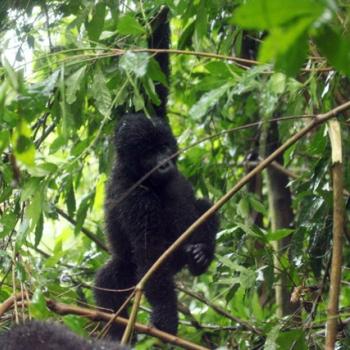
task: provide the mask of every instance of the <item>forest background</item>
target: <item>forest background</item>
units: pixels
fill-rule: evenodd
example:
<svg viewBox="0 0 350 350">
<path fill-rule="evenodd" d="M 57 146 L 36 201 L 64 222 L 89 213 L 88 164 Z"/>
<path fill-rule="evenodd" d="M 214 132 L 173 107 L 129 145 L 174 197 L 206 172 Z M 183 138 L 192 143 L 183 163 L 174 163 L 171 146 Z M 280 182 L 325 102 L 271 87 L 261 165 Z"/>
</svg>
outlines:
<svg viewBox="0 0 350 350">
<path fill-rule="evenodd" d="M 5 330 L 15 323 L 27 318 L 59 320 L 81 335 L 96 334 L 96 322 L 72 311 L 75 305 L 86 308 L 93 306 L 93 274 L 108 258 L 103 209 L 105 183 L 113 161 L 112 136 L 116 121 L 127 111 L 144 111 L 146 99 L 159 103 L 154 87 L 157 82 L 164 82 L 164 77 L 147 46 L 151 20 L 165 4 L 170 9 L 171 29 L 171 71 L 168 118 L 180 145 L 179 167 L 195 188 L 198 196 L 205 196 L 216 202 L 233 188 L 233 192 L 217 205 L 221 220 L 215 260 L 206 274 L 192 279 L 185 271 L 178 275 L 180 322 L 178 347 L 191 348 L 184 340 L 209 348 L 234 349 L 323 349 L 326 341 L 331 350 L 337 338 L 337 349 L 348 349 L 350 345 L 350 251 L 349 247 L 350 133 L 350 3 L 345 0 L 254 0 L 240 1 L 180 0 L 126 1 L 110 0 L 2 0 L 0 6 L 1 63 L 0 68 L 0 309 L 0 328 Z M 169 346 L 147 332 L 138 334 L 136 349 Z M 136 322 L 148 324 L 149 308 L 144 300 Z M 60 315 L 53 305 L 66 305 L 70 314 Z M 283 152 L 267 157 L 286 142 Z"/>
</svg>

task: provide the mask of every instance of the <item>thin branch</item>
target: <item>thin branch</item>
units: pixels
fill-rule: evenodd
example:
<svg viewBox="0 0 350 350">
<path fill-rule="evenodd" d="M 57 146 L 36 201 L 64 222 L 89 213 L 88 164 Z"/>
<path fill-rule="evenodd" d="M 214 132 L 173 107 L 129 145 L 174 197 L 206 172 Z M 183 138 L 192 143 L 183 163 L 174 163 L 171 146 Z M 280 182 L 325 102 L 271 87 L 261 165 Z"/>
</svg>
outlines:
<svg viewBox="0 0 350 350">
<path fill-rule="evenodd" d="M 52 132 L 53 132 L 56 126 L 56 123 L 54 122 L 46 129 L 45 130 L 42 135 L 39 139 L 35 141 L 35 147 L 38 149 L 40 146 L 50 134 Z"/>
<path fill-rule="evenodd" d="M 70 56 L 56 62 L 58 64 L 67 62 L 67 58 L 69 60 L 80 58 L 83 58 L 87 56 L 93 56 L 90 60 L 95 60 L 101 58 L 124 55 L 128 52 L 133 52 L 137 53 L 139 52 L 162 53 L 188 55 L 235 62 L 236 64 L 244 69 L 248 69 L 254 65 L 260 65 L 264 63 L 254 60 L 245 59 L 240 57 L 223 55 L 214 53 L 187 50 L 167 49 L 132 48 L 124 49 L 111 49 L 103 47 L 84 47 L 58 51 L 39 56 L 18 66 L 18 70 L 31 63 L 52 57 L 53 56 L 78 52 L 91 51 L 95 51 L 96 53 L 88 54 L 79 54 L 74 56 Z M 321 67 L 317 68 L 302 68 L 301 72 L 328 72 L 335 69 L 332 67 Z M 78 60 L 74 63 L 81 63 L 83 60 Z M 46 69 L 49 65 L 41 67 L 41 69 Z"/>
<path fill-rule="evenodd" d="M 327 264 L 324 271 L 323 277 L 316 296 L 313 302 L 311 310 L 306 320 L 305 324 L 303 328 L 305 329 L 310 328 L 312 327 L 312 323 L 315 319 L 319 303 L 321 302 L 323 293 L 325 288 L 328 277 L 331 264 L 331 257 L 328 258 Z"/>
<path fill-rule="evenodd" d="M 100 334 L 100 337 L 102 337 L 106 335 L 110 327 L 110 326 L 119 315 L 127 306 L 134 295 L 135 291 L 132 291 L 132 292 L 123 303 L 117 311 L 113 313 L 113 317 L 106 323 L 102 330 Z"/>
<path fill-rule="evenodd" d="M 90 319 L 96 321 L 103 321 L 107 322 L 113 318 L 113 314 L 108 313 L 72 305 L 63 304 L 52 300 L 48 300 L 47 303 L 48 308 L 58 314 L 63 315 L 72 314 L 82 316 Z M 164 332 L 157 329 L 153 327 L 147 326 L 140 324 L 136 324 L 135 327 L 138 332 L 154 336 L 166 342 L 171 343 L 175 345 L 180 346 L 186 349 L 195 350 L 210 350 L 206 348 L 175 336 Z M 117 324 L 127 325 L 128 321 L 127 319 L 121 317 L 117 317 L 114 322 L 119 323 Z"/>
<path fill-rule="evenodd" d="M 297 179 L 298 177 L 295 173 L 283 166 L 279 163 L 275 161 L 274 160 L 271 164 L 272 167 L 276 169 L 276 170 L 289 177 L 292 179 Z M 244 163 L 251 167 L 255 166 L 260 163 L 257 161 L 251 161 Z M 262 159 L 263 158 L 260 158 L 260 162 Z"/>
<path fill-rule="evenodd" d="M 199 300 L 200 301 L 211 308 L 212 309 L 217 313 L 239 324 L 244 328 L 258 335 L 262 335 L 265 333 L 259 329 L 251 325 L 247 322 L 231 314 L 219 306 L 214 304 L 201 295 L 197 293 L 195 293 L 181 286 L 177 285 L 177 289 L 190 296 L 195 299 Z"/>
<path fill-rule="evenodd" d="M 265 121 L 259 121 L 246 124 L 226 130 L 205 137 L 193 143 L 188 146 L 181 149 L 171 155 L 162 162 L 148 172 L 132 185 L 118 200 L 108 204 L 113 208 L 115 207 L 124 200 L 139 186 L 154 172 L 165 163 L 192 148 L 204 142 L 232 133 L 236 131 L 247 129 L 255 126 L 260 127 Z M 283 121 L 298 119 L 304 119 L 315 118 L 317 115 L 302 115 L 298 116 L 290 116 L 275 118 L 270 119 L 268 122 Z"/>
<path fill-rule="evenodd" d="M 245 176 L 229 191 L 214 204 L 191 225 L 188 228 L 158 259 L 145 274 L 137 284 L 136 289 L 143 290 L 144 286 L 150 278 L 159 268 L 173 253 L 179 247 L 190 237 L 195 230 L 219 210 L 227 201 L 253 178 L 275 160 L 280 155 L 292 145 L 312 130 L 345 110 L 350 109 L 350 100 L 348 102 L 333 109 L 326 113 L 317 115 L 308 125 L 295 134 L 279 147 L 257 166 Z M 137 303 L 134 303 L 132 309 L 132 313 L 137 313 L 138 307 Z M 130 320 L 131 324 L 135 320 Z M 132 328 L 132 324 L 128 328 Z"/>
<path fill-rule="evenodd" d="M 128 52 L 132 52 L 136 53 L 143 52 L 148 52 L 157 54 L 158 53 L 163 53 L 185 55 L 189 55 L 208 58 L 215 59 L 230 61 L 237 63 L 239 63 L 240 67 L 247 69 L 254 65 L 262 65 L 263 63 L 255 60 L 245 59 L 240 57 L 234 56 L 229 56 L 220 54 L 212 53 L 197 51 L 184 50 L 172 49 L 164 49 L 158 48 L 160 49 L 140 48 L 136 48 L 132 49 L 112 49 L 118 55 L 123 55 Z M 319 68 L 304 68 L 300 70 L 303 72 L 329 72 L 335 69 L 331 67 L 321 67 Z"/>
<path fill-rule="evenodd" d="M 0 305 L 0 317 L 2 317 L 10 308 L 14 306 L 15 302 L 16 302 L 19 300 L 23 300 L 24 298 L 24 294 L 20 292 L 17 293 L 11 296 L 2 303 Z"/>
<path fill-rule="evenodd" d="M 130 341 L 129 340 L 131 337 L 136 320 L 137 314 L 138 309 L 141 301 L 142 295 L 142 289 L 137 288 L 135 291 L 135 297 L 133 306 L 126 329 L 125 329 L 121 342 L 121 344 L 126 344 Z"/>
<path fill-rule="evenodd" d="M 103 312 L 95 309 L 91 309 L 78 306 L 60 303 L 50 299 L 46 301 L 47 307 L 52 311 L 60 315 L 76 315 L 84 317 L 94 321 L 102 321 L 107 322 L 115 316 L 111 313 Z M 146 326 L 136 323 L 135 328 L 138 332 L 159 338 L 160 339 L 165 342 L 170 343 L 188 350 L 209 350 L 208 348 L 198 345 L 186 340 L 159 330 L 150 326 Z M 30 301 L 24 301 L 24 297 L 29 298 L 21 293 L 16 293 L 16 295 L 12 296 L 0 304 L 0 318 L 6 312 L 12 308 L 17 301 L 19 305 L 28 306 L 30 305 Z M 118 316 L 114 321 L 115 323 L 127 326 L 128 320 Z"/>
<path fill-rule="evenodd" d="M 86 236 L 94 242 L 95 242 L 97 246 L 98 246 L 102 249 L 107 252 L 109 251 L 107 246 L 93 233 L 91 231 L 84 227 L 82 227 L 81 230 Z M 61 209 L 56 206 L 55 209 L 59 215 L 66 219 L 69 222 L 73 225 L 75 225 L 78 223 L 77 222 Z"/>
</svg>

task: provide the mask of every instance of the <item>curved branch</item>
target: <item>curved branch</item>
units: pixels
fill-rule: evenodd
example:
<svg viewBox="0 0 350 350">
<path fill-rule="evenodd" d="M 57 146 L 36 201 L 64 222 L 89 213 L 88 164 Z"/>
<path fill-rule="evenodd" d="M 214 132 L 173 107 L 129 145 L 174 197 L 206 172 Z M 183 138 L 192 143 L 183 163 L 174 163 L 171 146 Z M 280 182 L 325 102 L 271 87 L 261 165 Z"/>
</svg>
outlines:
<svg viewBox="0 0 350 350">
<path fill-rule="evenodd" d="M 213 215 L 235 194 L 253 178 L 270 164 L 280 155 L 292 145 L 312 130 L 342 112 L 350 108 L 350 101 L 345 103 L 329 111 L 329 112 L 317 115 L 308 125 L 295 134 L 279 147 L 244 177 L 229 191 L 213 205 L 191 225 L 188 228 L 157 260 L 146 273 L 137 284 L 136 289 L 143 290 L 145 284 L 150 278 L 159 268 L 174 252 L 181 245 L 190 237 L 195 230 Z M 136 314 L 139 306 L 135 302 L 132 309 L 132 313 Z M 129 319 L 130 325 L 128 328 L 133 328 L 132 323 L 136 320 Z"/>
</svg>

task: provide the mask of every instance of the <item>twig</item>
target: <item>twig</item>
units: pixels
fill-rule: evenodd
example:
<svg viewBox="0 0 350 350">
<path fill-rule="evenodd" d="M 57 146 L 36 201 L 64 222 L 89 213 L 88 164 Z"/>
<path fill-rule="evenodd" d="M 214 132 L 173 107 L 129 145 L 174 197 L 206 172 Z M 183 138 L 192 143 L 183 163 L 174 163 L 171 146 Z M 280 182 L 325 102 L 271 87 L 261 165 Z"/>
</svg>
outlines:
<svg viewBox="0 0 350 350">
<path fill-rule="evenodd" d="M 333 238 L 332 259 L 329 297 L 327 313 L 326 350 L 334 350 L 337 332 L 337 327 L 339 320 L 339 299 L 341 280 L 342 258 L 342 249 L 344 222 L 344 202 L 342 194 L 343 194 L 343 165 L 342 156 L 341 133 L 339 122 L 335 120 L 329 121 L 329 133 L 331 141 L 332 151 L 333 196 Z"/>
<path fill-rule="evenodd" d="M 18 292 L 11 296 L 7 299 L 1 304 L 0 305 L 0 317 L 1 317 L 13 306 L 17 300 L 23 300 L 24 296 L 21 292 Z"/>
<path fill-rule="evenodd" d="M 95 321 L 103 321 L 108 322 L 115 315 L 97 310 L 93 310 L 86 308 L 56 302 L 52 300 L 48 300 L 47 303 L 48 307 L 53 311 L 58 314 L 63 315 L 71 314 L 78 315 L 88 318 Z M 141 325 L 142 324 L 135 324 L 135 328 L 138 332 L 151 335 L 156 337 L 166 342 L 191 350 L 209 350 L 206 348 L 201 346 L 167 333 L 161 331 L 153 327 Z M 113 321 L 119 324 L 127 325 L 128 320 L 119 316 Z"/>
<path fill-rule="evenodd" d="M 84 234 L 94 242 L 95 242 L 97 246 L 98 246 L 102 249 L 107 252 L 109 251 L 106 245 L 93 233 L 89 230 L 84 227 L 82 227 L 81 230 Z M 59 215 L 66 219 L 69 222 L 73 225 L 75 225 L 77 224 L 75 220 L 72 218 L 66 213 L 61 209 L 57 207 L 55 207 L 55 209 Z"/>
<path fill-rule="evenodd" d="M 250 128 L 255 126 L 259 126 L 263 124 L 263 121 L 259 121 L 246 124 L 226 130 L 205 137 L 195 142 L 184 148 L 179 150 L 167 158 L 162 162 L 148 172 L 132 185 L 129 190 L 116 201 L 109 203 L 113 208 L 115 207 L 124 200 L 140 185 L 154 172 L 165 163 L 190 149 L 206 141 L 220 137 L 233 132 Z M 270 119 L 268 122 L 283 121 L 298 119 L 304 119 L 315 118 L 317 115 L 302 115 L 298 116 L 290 116 L 275 118 Z"/>
<path fill-rule="evenodd" d="M 128 343 L 130 338 L 136 321 L 137 313 L 140 303 L 142 296 L 142 289 L 140 289 L 136 288 L 135 293 L 135 297 L 133 306 L 129 319 L 129 321 L 123 335 L 121 342 L 121 344 L 126 344 Z"/>
<path fill-rule="evenodd" d="M 110 313 L 104 312 L 98 310 L 90 309 L 78 306 L 60 303 L 50 299 L 46 301 L 47 307 L 52 311 L 60 315 L 69 315 L 69 314 L 81 316 L 89 319 L 93 321 L 102 321 L 107 322 L 113 319 L 114 315 Z M 136 323 L 135 328 L 138 332 L 156 337 L 164 341 L 189 350 L 209 350 L 208 348 L 198 345 L 186 340 L 164 332 L 150 326 L 146 326 Z M 24 297 L 22 293 L 16 293 L 16 295 L 12 296 L 0 304 L 0 317 L 7 311 L 11 309 L 17 301 L 23 300 L 19 304 L 26 306 L 30 305 L 30 301 L 23 301 Z M 113 322 L 127 326 L 128 320 L 118 316 Z"/>
<path fill-rule="evenodd" d="M 15 275 L 16 267 L 16 250 L 14 246 L 13 250 L 12 263 L 12 285 L 14 300 L 16 300 L 16 273 Z M 14 303 L 14 307 L 15 321 L 18 325 L 19 322 L 18 311 L 17 305 L 18 304 Z"/>
<path fill-rule="evenodd" d="M 219 314 L 239 324 L 244 328 L 254 333 L 259 335 L 263 335 L 265 333 L 259 329 L 251 325 L 245 321 L 229 313 L 218 305 L 216 305 L 205 298 L 201 295 L 197 293 L 195 293 L 186 289 L 181 286 L 177 285 L 177 289 L 190 296 L 200 301 L 211 308 L 212 309 Z"/>
<path fill-rule="evenodd" d="M 143 290 L 144 286 L 157 269 L 172 255 L 174 251 L 186 241 L 192 234 L 195 230 L 213 215 L 237 192 L 281 154 L 300 139 L 312 130 L 345 110 L 350 109 L 350 100 L 348 102 L 333 109 L 326 113 L 317 115 L 308 125 L 295 134 L 279 147 L 264 160 L 245 176 L 229 191 L 214 204 L 191 225 L 188 228 L 158 259 L 145 274 L 137 284 L 136 289 Z M 132 309 L 132 313 L 137 313 L 138 307 L 137 303 L 134 303 Z M 128 325 L 127 330 L 133 327 L 132 323 L 130 326 Z M 134 320 L 130 319 L 130 323 L 134 322 Z"/>
<path fill-rule="evenodd" d="M 247 59 L 235 56 L 229 56 L 220 54 L 212 53 L 197 51 L 184 50 L 172 49 L 165 49 L 157 48 L 159 49 L 145 48 L 135 48 L 133 49 L 112 49 L 117 55 L 123 55 L 128 52 L 141 53 L 139 52 L 161 53 L 175 54 L 184 55 L 189 55 L 208 58 L 215 59 L 230 61 L 237 63 L 239 63 L 241 68 L 248 69 L 254 65 L 261 65 L 264 63 L 254 60 Z M 307 72 L 327 72 L 335 69 L 331 67 L 322 67 L 320 68 L 304 68 L 300 71 Z"/>
<path fill-rule="evenodd" d="M 304 329 L 311 328 L 311 324 L 314 320 L 317 312 L 318 306 L 322 298 L 322 297 L 326 284 L 329 275 L 329 271 L 331 264 L 331 257 L 329 257 L 326 267 L 324 271 L 323 277 L 320 285 L 315 299 L 313 302 L 312 306 L 311 311 L 310 311 L 305 323 Z"/>
<path fill-rule="evenodd" d="M 99 336 L 102 337 L 106 335 L 110 327 L 110 326 L 119 315 L 121 312 L 128 304 L 134 295 L 135 291 L 133 291 L 127 298 L 116 312 L 113 313 L 113 317 L 106 323 L 101 332 Z"/>
<path fill-rule="evenodd" d="M 56 123 L 54 122 L 46 129 L 45 130 L 42 135 L 39 139 L 35 141 L 35 148 L 36 146 L 37 150 L 44 141 L 50 134 L 55 128 L 56 127 Z"/>
<path fill-rule="evenodd" d="M 271 166 L 283 174 L 291 178 L 292 179 L 297 179 L 298 177 L 295 173 L 283 166 L 279 163 L 275 161 L 274 160 L 271 164 Z M 260 163 L 258 162 L 260 161 L 251 161 L 244 163 L 251 167 L 255 166 Z M 260 160 L 262 160 L 261 158 Z"/>
</svg>

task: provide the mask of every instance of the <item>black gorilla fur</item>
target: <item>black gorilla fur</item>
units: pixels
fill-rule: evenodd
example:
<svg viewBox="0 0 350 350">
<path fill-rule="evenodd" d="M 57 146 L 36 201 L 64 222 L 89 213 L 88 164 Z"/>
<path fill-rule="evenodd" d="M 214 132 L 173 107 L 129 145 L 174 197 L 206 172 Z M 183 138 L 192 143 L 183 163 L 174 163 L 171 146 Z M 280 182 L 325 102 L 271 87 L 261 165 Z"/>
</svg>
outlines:
<svg viewBox="0 0 350 350">
<path fill-rule="evenodd" d="M 158 83 L 155 89 L 161 101 L 159 106 L 151 106 L 155 118 L 149 119 L 143 114 L 132 114 L 124 116 L 117 126 L 115 138 L 116 154 L 117 158 L 107 187 L 105 209 L 107 232 L 111 248 L 112 258 L 96 275 L 96 287 L 107 289 L 130 289 L 122 292 L 110 292 L 95 288 L 95 298 L 98 305 L 115 311 L 121 306 L 129 294 L 131 289 L 165 250 L 202 214 L 212 205 L 208 200 L 195 198 L 191 184 L 177 171 L 176 158 L 169 160 L 169 156 L 177 152 L 177 143 L 166 121 L 166 105 L 168 94 L 168 88 Z M 205 272 L 213 258 L 215 247 L 215 236 L 218 229 L 218 218 L 214 216 L 209 220 L 200 226 L 187 243 L 178 249 L 172 257 L 154 274 L 145 287 L 145 294 L 152 307 L 151 321 L 154 326 L 169 333 L 176 334 L 178 325 L 177 300 L 172 277 L 186 265 L 194 276 Z M 168 9 L 164 6 L 152 22 L 152 35 L 148 42 L 151 48 L 169 48 L 169 24 L 167 19 Z M 155 57 L 168 80 L 169 77 L 169 58 L 167 53 L 160 53 Z M 120 338 L 124 327 L 113 325 L 110 330 L 109 335 L 115 338 Z M 156 166 L 160 166 L 141 184 L 130 190 L 145 175 Z M 120 316 L 128 317 L 125 309 Z"/>
<path fill-rule="evenodd" d="M 100 340 L 85 339 L 73 333 L 63 326 L 57 323 L 35 321 L 31 321 L 23 324 L 12 327 L 9 331 L 0 334 L 0 349 L 3 350 L 127 350 L 127 348 L 112 342 Z"/>
<path fill-rule="evenodd" d="M 132 114 L 124 117 L 117 127 L 115 141 L 117 158 L 107 187 L 105 209 L 107 232 L 111 248 L 112 258 L 98 273 L 96 279 L 96 286 L 111 289 L 126 289 L 134 286 L 157 259 L 193 222 L 211 206 L 210 202 L 204 199 L 196 199 L 191 185 L 176 168 L 176 158 L 168 160 L 169 156 L 177 152 L 177 143 L 167 124 L 159 118 L 148 119 L 142 114 Z M 152 307 L 151 321 L 154 326 L 169 333 L 176 334 L 178 324 L 177 301 L 174 285 L 173 276 L 186 265 L 194 276 L 204 273 L 214 257 L 215 237 L 218 227 L 218 218 L 214 216 L 196 230 L 192 236 L 153 276 L 145 286 L 145 294 Z M 102 307 L 117 311 L 131 291 L 111 292 L 95 289 L 96 303 Z M 156 166 L 160 166 L 141 184 L 130 192 L 130 188 L 143 176 Z M 113 325 L 109 335 L 119 338 L 124 328 Z M 127 312 L 123 311 L 121 316 L 127 317 Z"/>
</svg>

